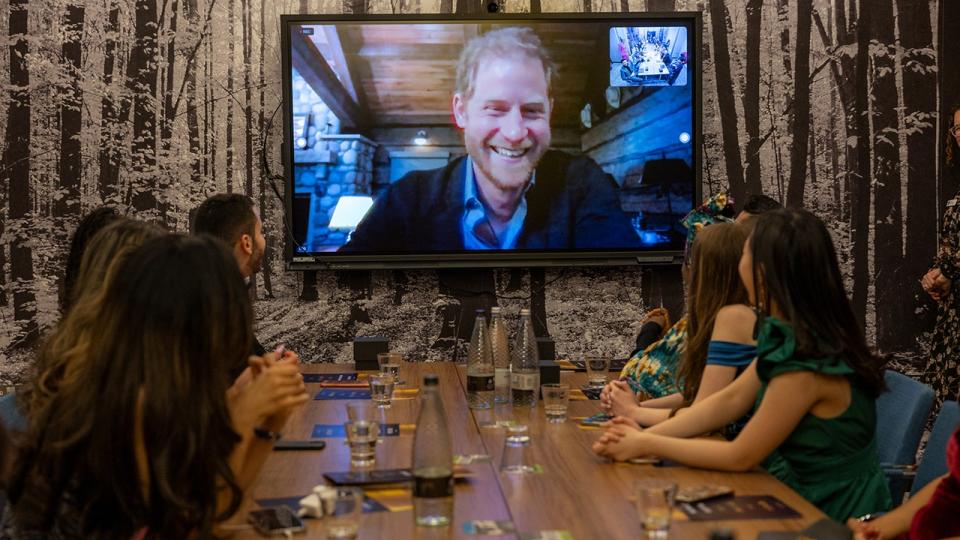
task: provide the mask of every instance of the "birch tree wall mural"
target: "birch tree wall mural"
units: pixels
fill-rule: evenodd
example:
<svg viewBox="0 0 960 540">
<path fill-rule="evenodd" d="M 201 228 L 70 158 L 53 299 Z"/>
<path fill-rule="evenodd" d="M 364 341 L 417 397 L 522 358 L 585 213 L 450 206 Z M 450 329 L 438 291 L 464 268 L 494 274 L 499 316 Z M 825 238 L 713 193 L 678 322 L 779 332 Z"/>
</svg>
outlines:
<svg viewBox="0 0 960 540">
<path fill-rule="evenodd" d="M 420 359 L 450 358 L 458 337 L 469 336 L 472 308 L 497 303 L 510 310 L 533 305 L 539 332 L 554 337 L 560 355 L 596 349 L 620 356 L 628 354 L 642 314 L 654 304 L 682 305 L 676 269 L 615 268 L 551 270 L 402 271 L 289 273 L 283 269 L 282 244 L 288 229 L 279 198 L 281 100 L 279 16 L 284 13 L 481 13 L 483 2 L 460 0 L 55 0 L 1 0 L 0 32 L 8 38 L 0 60 L 0 122 L 3 162 L 0 171 L 0 359 L 0 383 L 21 381 L 40 335 L 57 321 L 57 289 L 69 236 L 81 215 L 104 203 L 177 231 L 187 230 L 190 210 L 211 193 L 244 192 L 258 201 L 268 241 L 267 262 L 255 288 L 258 335 L 265 344 L 286 343 L 308 361 L 349 361 L 354 335 L 387 335 L 396 349 Z M 803 206 L 823 217 L 835 235 L 850 296 L 873 344 L 908 370 L 922 370 L 933 308 L 917 284 L 934 252 L 942 207 L 958 188 L 940 180 L 945 112 L 960 97 L 958 69 L 948 64 L 960 44 L 939 37 L 959 32 L 960 5 L 942 0 L 504 0 L 507 12 L 694 10 L 703 12 L 703 192 L 730 191 L 737 200 L 760 191 L 790 205 Z"/>
</svg>

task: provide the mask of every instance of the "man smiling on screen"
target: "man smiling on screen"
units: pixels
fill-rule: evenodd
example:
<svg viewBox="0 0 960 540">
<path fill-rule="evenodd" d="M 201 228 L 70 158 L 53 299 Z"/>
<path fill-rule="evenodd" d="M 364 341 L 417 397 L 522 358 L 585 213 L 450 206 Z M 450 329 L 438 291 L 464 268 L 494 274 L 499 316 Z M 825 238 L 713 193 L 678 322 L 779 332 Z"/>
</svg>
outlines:
<svg viewBox="0 0 960 540">
<path fill-rule="evenodd" d="M 382 252 L 592 248 L 636 248 L 640 241 L 620 206 L 617 183 L 590 158 L 548 149 L 551 142 L 550 118 L 553 107 L 551 91 L 556 69 L 535 33 L 529 28 L 512 27 L 489 32 L 468 42 L 457 64 L 457 86 L 452 105 L 456 125 L 463 130 L 467 156 L 453 160 L 444 168 L 411 172 L 391 185 L 366 215 L 341 251 L 357 252 L 372 251 Z"/>
</svg>

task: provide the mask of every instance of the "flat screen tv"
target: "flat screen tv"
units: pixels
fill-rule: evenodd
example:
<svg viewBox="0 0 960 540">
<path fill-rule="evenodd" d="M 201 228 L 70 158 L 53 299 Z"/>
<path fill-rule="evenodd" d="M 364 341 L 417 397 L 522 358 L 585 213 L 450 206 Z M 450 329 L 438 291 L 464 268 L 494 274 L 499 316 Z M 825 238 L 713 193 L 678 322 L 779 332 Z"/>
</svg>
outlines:
<svg viewBox="0 0 960 540">
<path fill-rule="evenodd" d="M 282 17 L 285 195 L 288 224 L 286 260 L 290 269 L 596 265 L 676 262 L 682 253 L 686 233 L 679 220 L 700 200 L 701 94 L 699 50 L 702 25 L 699 13 L 496 14 L 481 17 L 304 15 Z"/>
</svg>

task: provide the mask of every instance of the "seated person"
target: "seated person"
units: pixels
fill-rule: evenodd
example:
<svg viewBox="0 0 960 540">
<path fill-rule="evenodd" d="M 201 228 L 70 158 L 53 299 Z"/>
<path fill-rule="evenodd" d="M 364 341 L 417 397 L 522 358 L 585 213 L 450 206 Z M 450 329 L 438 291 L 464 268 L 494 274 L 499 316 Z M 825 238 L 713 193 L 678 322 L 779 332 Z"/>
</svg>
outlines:
<svg viewBox="0 0 960 540">
<path fill-rule="evenodd" d="M 752 304 L 758 306 L 760 322 L 757 334 L 758 358 L 733 383 L 680 414 L 643 432 L 630 419 L 615 418 L 593 448 L 599 454 L 620 460 L 653 454 L 691 466 L 729 471 L 746 471 L 765 461 L 768 470 L 836 521 L 889 509 L 891 502 L 886 480 L 879 466 L 875 443 L 876 419 L 875 398 L 884 390 L 882 361 L 870 351 L 849 304 L 830 234 L 821 220 L 807 211 L 790 209 L 761 214 L 740 261 L 740 275 Z M 753 415 L 733 442 L 691 438 L 722 427 L 753 410 Z"/>
<path fill-rule="evenodd" d="M 80 344 L 98 332 L 104 291 L 108 288 L 116 276 L 116 270 L 128 256 L 148 240 L 165 234 L 160 227 L 149 223 L 118 217 L 114 222 L 101 230 L 87 244 L 71 294 L 73 307 L 41 346 L 35 365 L 35 374 L 31 383 L 18 393 L 18 400 L 27 417 L 31 417 L 46 405 L 57 391 L 63 378 L 78 369 L 74 362 L 83 360 Z"/>
<path fill-rule="evenodd" d="M 932 540 L 950 537 L 960 537 L 960 456 L 960 428 L 948 442 L 947 455 L 948 473 L 932 481 L 910 497 L 906 503 L 872 521 L 863 522 L 852 518 L 846 523 L 854 532 L 854 540 L 881 540 L 897 538 L 908 540 Z"/>
<path fill-rule="evenodd" d="M 687 320 L 682 316 L 659 340 L 640 351 L 636 351 L 621 371 L 620 380 L 626 382 L 639 401 L 645 406 L 673 408 L 680 405 L 679 388 L 676 382 L 676 372 L 683 349 L 687 330 Z M 685 287 L 689 281 L 689 252 L 698 232 L 705 226 L 714 223 L 732 221 L 733 203 L 725 194 L 721 193 L 710 197 L 700 206 L 692 211 L 681 222 L 687 230 L 687 247 L 681 274 Z M 601 393 L 601 403 L 605 409 L 610 410 L 609 393 L 613 387 L 613 382 L 608 384 Z"/>
<path fill-rule="evenodd" d="M 458 127 L 463 129 L 467 155 L 439 169 L 411 172 L 388 187 L 354 230 L 341 252 L 373 252 L 596 248 L 639 248 L 639 238 L 621 207 L 618 184 L 591 159 L 548 149 L 551 141 L 550 119 L 553 106 L 552 84 L 556 69 L 535 33 L 529 28 L 510 27 L 489 32 L 471 40 L 460 56 L 457 69 L 457 90 L 453 98 L 453 113 Z"/>
<path fill-rule="evenodd" d="M 241 274 L 249 285 L 255 281 L 255 274 L 261 270 L 267 242 L 262 231 L 262 222 L 251 198 L 243 194 L 234 193 L 230 194 L 216 194 L 203 201 L 193 214 L 191 234 L 207 234 L 222 240 L 233 254 Z M 266 349 L 255 336 L 250 353 L 255 356 L 264 356 Z"/>
<path fill-rule="evenodd" d="M 629 60 L 623 60 L 620 70 L 621 79 L 625 82 L 631 84 L 640 84 L 641 80 L 637 74 L 635 66 L 631 66 Z"/>
<path fill-rule="evenodd" d="M 739 223 L 745 222 L 766 212 L 783 208 L 779 202 L 768 196 L 761 194 L 750 194 L 747 198 L 741 210 L 736 217 L 736 222 Z"/>
<path fill-rule="evenodd" d="M 106 226 L 120 218 L 120 214 L 115 207 L 100 207 L 95 209 L 82 218 L 72 237 L 59 296 L 61 315 L 65 315 L 67 311 L 73 302 L 74 290 L 84 253 L 88 244 L 95 235 Z"/>
<path fill-rule="evenodd" d="M 9 504 L 0 521 L 0 539 L 53 538 L 64 540 L 87 538 L 214 538 L 220 523 L 236 513 L 290 415 L 309 399 L 294 355 L 280 360 L 275 352 L 256 359 L 259 367 L 248 384 L 231 387 L 227 374 L 248 363 L 252 333 L 250 300 L 232 255 L 214 238 L 167 235 L 149 240 L 122 261 L 104 294 L 96 336 L 88 334 L 77 344 L 82 353 L 46 407 L 30 421 L 7 485 Z"/>
<path fill-rule="evenodd" d="M 669 313 L 667 309 L 663 307 L 657 307 L 647 312 L 641 323 L 641 329 L 635 339 L 635 348 L 628 357 L 632 358 L 641 354 L 650 346 L 661 339 L 666 329 L 670 328 L 669 319 Z"/>
<path fill-rule="evenodd" d="M 745 305 L 747 297 L 738 274 L 738 267 L 748 230 L 736 224 L 722 223 L 707 227 L 697 235 L 692 252 L 687 314 L 687 335 L 676 378 L 680 391 L 674 399 L 680 401 L 680 407 L 686 407 L 701 401 L 731 383 L 756 356 L 756 344 L 753 338 L 756 316 L 751 308 Z M 677 412 L 678 408 L 642 407 L 637 403 L 635 395 L 624 381 L 613 381 L 601 406 L 609 405 L 611 414 L 630 418 L 642 426 L 654 425 L 665 420 Z"/>
</svg>

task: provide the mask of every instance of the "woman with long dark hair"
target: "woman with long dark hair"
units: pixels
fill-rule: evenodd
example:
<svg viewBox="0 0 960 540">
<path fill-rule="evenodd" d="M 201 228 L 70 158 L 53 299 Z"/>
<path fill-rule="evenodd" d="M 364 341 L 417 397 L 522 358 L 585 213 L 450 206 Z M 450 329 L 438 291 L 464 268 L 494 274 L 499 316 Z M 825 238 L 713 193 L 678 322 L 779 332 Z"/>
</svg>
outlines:
<svg viewBox="0 0 960 540">
<path fill-rule="evenodd" d="M 295 358 L 279 360 L 275 354 L 266 355 L 252 381 L 241 387 L 233 386 L 229 374 L 247 362 L 252 339 L 251 310 L 247 292 L 233 257 L 215 238 L 168 235 L 147 241 L 121 263 L 106 291 L 99 314 L 97 334 L 77 341 L 84 358 L 68 376 L 63 377 L 56 392 L 32 420 L 13 468 L 8 493 L 10 504 L 3 516 L 0 538 L 102 538 L 107 539 L 212 537 L 217 525 L 238 511 L 244 489 L 251 484 L 272 444 L 257 434 L 280 431 L 294 408 L 308 399 Z"/>
<path fill-rule="evenodd" d="M 940 233 L 938 252 L 931 269 L 925 274 L 921 281 L 923 288 L 938 304 L 937 320 L 931 341 L 932 347 L 926 377 L 935 389 L 938 402 L 960 399 L 960 304 L 956 301 L 955 284 L 960 276 L 960 197 L 955 196 L 947 202 Z M 960 104 L 953 106 L 950 112 L 951 126 L 948 130 L 945 149 L 946 163 L 944 178 L 953 181 L 954 190 L 960 183 Z"/>
<path fill-rule="evenodd" d="M 116 216 L 113 222 L 99 230 L 85 245 L 80 263 L 71 280 L 70 309 L 41 347 L 35 365 L 35 374 L 31 383 L 22 393 L 18 391 L 18 401 L 28 417 L 45 404 L 56 390 L 61 379 L 76 360 L 84 361 L 86 350 L 78 345 L 88 342 L 92 333 L 99 333 L 99 320 L 104 294 L 116 274 L 116 270 L 127 256 L 148 240 L 165 234 L 162 228 L 154 224 Z"/>
<path fill-rule="evenodd" d="M 743 472 L 766 460 L 769 470 L 836 521 L 889 508 L 890 495 L 877 458 L 874 437 L 876 426 L 875 399 L 884 388 L 882 363 L 869 349 L 846 296 L 832 240 L 823 222 L 807 211 L 790 209 L 770 212 L 759 216 L 755 230 L 746 244 L 738 271 L 751 300 L 760 313 L 757 336 L 758 358 L 733 383 L 678 416 L 642 432 L 625 419 L 616 419 L 594 446 L 595 452 L 620 460 L 641 455 L 659 455 L 691 466 Z M 716 430 L 754 409 L 752 417 L 733 441 L 684 439 Z"/>
<path fill-rule="evenodd" d="M 691 251 L 689 281 L 687 297 L 687 336 L 677 373 L 681 407 L 687 407 L 706 398 L 729 384 L 756 355 L 756 347 L 752 335 L 756 318 L 751 308 L 745 305 L 747 294 L 737 270 L 748 231 L 747 227 L 730 223 L 717 223 L 703 228 L 696 237 Z M 625 381 L 614 381 L 607 397 L 613 414 L 630 418 L 643 426 L 653 425 L 670 417 L 678 409 L 642 407 Z"/>
</svg>

